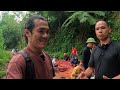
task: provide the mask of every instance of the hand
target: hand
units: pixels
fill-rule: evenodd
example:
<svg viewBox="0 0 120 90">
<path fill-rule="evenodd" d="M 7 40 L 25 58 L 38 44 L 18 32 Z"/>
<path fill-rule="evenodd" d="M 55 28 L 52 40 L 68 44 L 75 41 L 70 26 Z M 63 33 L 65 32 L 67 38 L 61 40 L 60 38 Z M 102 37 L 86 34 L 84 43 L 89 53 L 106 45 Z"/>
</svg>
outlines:
<svg viewBox="0 0 120 90">
<path fill-rule="evenodd" d="M 82 71 L 78 76 L 76 79 L 88 79 L 85 74 L 86 73 Z"/>
<path fill-rule="evenodd" d="M 107 77 L 108 76 L 103 75 L 103 79 L 111 79 Z"/>
</svg>

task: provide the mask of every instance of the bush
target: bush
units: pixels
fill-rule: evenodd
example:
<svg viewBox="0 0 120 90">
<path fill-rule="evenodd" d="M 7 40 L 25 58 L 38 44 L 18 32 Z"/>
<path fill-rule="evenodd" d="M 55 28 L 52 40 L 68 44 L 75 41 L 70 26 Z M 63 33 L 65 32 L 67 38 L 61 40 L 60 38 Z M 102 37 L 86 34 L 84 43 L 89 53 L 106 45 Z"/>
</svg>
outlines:
<svg viewBox="0 0 120 90">
<path fill-rule="evenodd" d="M 3 62 L 7 62 L 10 58 L 10 54 L 4 50 L 0 49 L 0 63 Z"/>
<path fill-rule="evenodd" d="M 5 51 L 1 49 L 0 50 L 0 77 L 1 79 L 4 75 L 5 77 L 6 67 L 6 63 L 9 62 L 10 58 L 10 54 Z"/>
</svg>

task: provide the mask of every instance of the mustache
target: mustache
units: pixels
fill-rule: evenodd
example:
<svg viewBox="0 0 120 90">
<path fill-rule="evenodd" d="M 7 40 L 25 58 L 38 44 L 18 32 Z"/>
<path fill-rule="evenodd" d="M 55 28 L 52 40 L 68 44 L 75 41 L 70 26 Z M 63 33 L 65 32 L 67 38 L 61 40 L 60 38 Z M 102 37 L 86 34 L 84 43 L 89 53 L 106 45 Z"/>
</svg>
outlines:
<svg viewBox="0 0 120 90">
<path fill-rule="evenodd" d="M 41 42 L 45 42 L 48 41 L 48 38 L 46 38 L 38 40 Z"/>
</svg>

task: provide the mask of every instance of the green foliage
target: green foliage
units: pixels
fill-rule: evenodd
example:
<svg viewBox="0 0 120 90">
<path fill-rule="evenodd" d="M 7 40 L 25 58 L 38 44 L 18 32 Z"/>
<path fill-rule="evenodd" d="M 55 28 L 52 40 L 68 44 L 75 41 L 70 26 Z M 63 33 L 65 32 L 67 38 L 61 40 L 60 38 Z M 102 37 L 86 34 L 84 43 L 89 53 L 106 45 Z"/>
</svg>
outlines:
<svg viewBox="0 0 120 90">
<path fill-rule="evenodd" d="M 45 51 L 51 52 L 50 53 L 52 57 L 57 55 L 57 57 L 58 55 L 60 59 L 63 59 L 63 53 L 66 52 L 70 57 L 72 47 L 76 47 L 78 51 L 79 56 L 81 53 L 80 54 L 83 45 L 80 40 L 80 38 L 78 38 L 79 33 L 78 32 L 77 30 L 74 30 L 74 28 L 70 30 L 61 30 L 60 32 L 56 32 L 56 34 L 55 38 L 52 38 L 49 43 L 47 47 L 46 46 Z"/>
<path fill-rule="evenodd" d="M 18 46 L 17 46 L 19 49 L 20 50 L 26 47 L 27 45 L 26 41 L 22 38 L 21 39 L 18 43 Z"/>
<path fill-rule="evenodd" d="M 9 53 L 1 49 L 0 50 L 0 77 L 1 79 L 4 75 L 5 76 L 6 69 L 7 67 L 6 68 L 8 61 L 9 63 L 9 61 L 11 57 Z"/>
<path fill-rule="evenodd" d="M 2 18 L 0 29 L 2 30 L 4 39 L 4 45 L 5 49 L 11 49 L 16 47 L 18 43 L 18 42 L 20 39 L 21 32 L 20 31 L 20 26 L 19 25 L 14 19 L 15 16 L 6 14 L 3 16 L 3 20 Z"/>
<path fill-rule="evenodd" d="M 4 45 L 6 46 L 6 49 L 11 49 L 16 47 L 18 43 L 18 42 L 20 39 L 19 33 L 17 32 L 15 31 L 17 30 L 13 30 L 11 31 L 4 31 L 3 36 L 4 34 L 5 41 Z"/>
<path fill-rule="evenodd" d="M 27 21 L 28 17 L 27 15 L 26 17 L 24 17 L 22 21 L 19 23 L 21 28 L 19 35 L 20 35 L 20 40 L 18 42 L 17 46 L 19 49 L 20 50 L 24 48 L 24 46 L 25 48 L 27 44 L 26 43 L 24 36 L 24 30 L 25 22 Z"/>
<path fill-rule="evenodd" d="M 2 68 L 0 71 L 0 78 L 3 78 L 4 77 L 6 72 L 5 68 Z M 2 67 L 2 66 L 1 65 L 1 67 Z"/>
<path fill-rule="evenodd" d="M 4 47 L 4 40 L 2 30 L 0 30 L 0 49 L 3 49 Z"/>
<path fill-rule="evenodd" d="M 52 59 L 54 56 L 58 57 L 59 60 L 63 60 L 63 56 L 64 52 L 58 52 L 52 53 L 54 52 L 48 52 Z"/>
<path fill-rule="evenodd" d="M 10 54 L 5 51 L 6 50 L 0 49 L 0 62 L 7 62 L 10 58 Z"/>
<path fill-rule="evenodd" d="M 109 24 L 112 30 L 112 33 L 110 35 L 113 40 L 115 40 L 120 41 L 120 23 L 119 25 L 120 21 L 120 17 L 119 19 L 120 15 L 120 12 L 118 11 L 108 11 L 110 12 L 106 11 L 106 16 L 105 17 Z"/>
<path fill-rule="evenodd" d="M 94 15 L 99 17 L 100 16 L 105 16 L 105 12 L 103 11 L 88 11 L 91 15 L 91 13 L 94 14 L 96 14 Z"/>
<path fill-rule="evenodd" d="M 97 19 L 97 18 L 93 16 L 96 16 L 104 16 L 105 14 L 105 12 L 99 11 L 78 11 L 74 12 L 68 19 L 66 19 L 62 26 L 62 28 L 66 28 L 71 24 L 73 23 L 78 19 L 80 23 L 84 23 L 87 22 L 91 25 L 94 25 L 96 23 Z M 93 15 L 92 17 L 91 12 Z M 96 15 L 94 15 L 94 14 L 95 14 Z"/>
<path fill-rule="evenodd" d="M 114 23 L 113 28 L 113 30 L 111 34 L 112 39 L 115 40 L 120 41 L 120 23 L 119 25 L 120 21 L 116 20 Z"/>
</svg>

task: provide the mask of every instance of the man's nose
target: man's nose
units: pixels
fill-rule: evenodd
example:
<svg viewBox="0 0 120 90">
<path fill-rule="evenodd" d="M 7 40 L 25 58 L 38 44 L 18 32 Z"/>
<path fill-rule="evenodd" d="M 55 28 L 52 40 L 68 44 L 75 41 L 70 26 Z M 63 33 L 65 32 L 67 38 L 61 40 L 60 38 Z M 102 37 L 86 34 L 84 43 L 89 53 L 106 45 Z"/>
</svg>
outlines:
<svg viewBox="0 0 120 90">
<path fill-rule="evenodd" d="M 102 33 L 102 29 L 99 29 L 99 33 Z"/>
<path fill-rule="evenodd" d="M 46 31 L 43 35 L 43 37 L 48 37 L 49 35 Z"/>
</svg>

